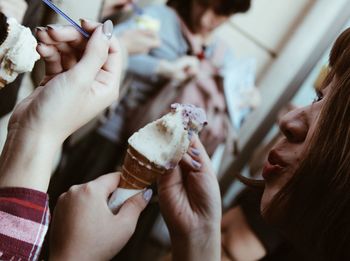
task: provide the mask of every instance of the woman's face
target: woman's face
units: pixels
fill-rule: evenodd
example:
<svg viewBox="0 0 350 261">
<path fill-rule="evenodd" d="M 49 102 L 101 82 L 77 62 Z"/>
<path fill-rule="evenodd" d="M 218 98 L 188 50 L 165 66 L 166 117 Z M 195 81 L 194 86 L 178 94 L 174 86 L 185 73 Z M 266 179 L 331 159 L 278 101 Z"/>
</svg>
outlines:
<svg viewBox="0 0 350 261">
<path fill-rule="evenodd" d="M 101 17 L 105 18 L 109 17 L 113 15 L 117 12 L 124 11 L 128 11 L 132 9 L 131 3 L 134 2 L 131 0 L 105 0 L 102 10 Z"/>
<path fill-rule="evenodd" d="M 215 13 L 213 9 L 209 9 L 200 5 L 194 1 L 192 9 L 192 14 L 191 21 L 192 19 L 193 28 L 195 33 L 200 35 L 205 38 L 209 36 L 215 29 L 228 20 L 228 16 L 219 15 Z"/>
<path fill-rule="evenodd" d="M 319 115 L 328 95 L 330 89 L 330 85 L 321 91 L 317 100 L 316 100 L 310 105 L 306 107 L 295 109 L 283 116 L 279 123 L 279 126 L 283 136 L 271 150 L 268 156 L 268 159 L 264 166 L 262 175 L 265 181 L 265 188 L 262 199 L 261 208 L 263 211 L 268 205 L 272 199 L 288 182 L 294 174 L 300 165 L 301 161 L 304 157 L 306 150 L 310 143 L 313 134 L 317 127 Z"/>
</svg>

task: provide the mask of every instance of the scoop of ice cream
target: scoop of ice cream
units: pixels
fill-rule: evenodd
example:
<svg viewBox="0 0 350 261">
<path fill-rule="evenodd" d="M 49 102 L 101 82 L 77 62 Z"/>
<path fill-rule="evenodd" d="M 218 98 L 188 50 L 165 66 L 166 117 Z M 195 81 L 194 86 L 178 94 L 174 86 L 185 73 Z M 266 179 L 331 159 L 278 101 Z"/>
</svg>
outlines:
<svg viewBox="0 0 350 261">
<path fill-rule="evenodd" d="M 198 134 L 207 123 L 207 120 L 205 111 L 201 108 L 195 106 L 191 104 L 182 104 L 176 103 L 171 105 L 171 108 L 173 112 L 180 111 L 182 112 L 183 124 L 184 128 L 190 131 L 194 132 Z"/>
<path fill-rule="evenodd" d="M 35 63 L 40 57 L 36 50 L 37 42 L 31 32 L 29 28 L 25 27 L 20 24 L 13 18 L 7 18 L 8 28 L 8 33 L 7 37 L 0 47 L 0 57 L 2 57 L 0 73 L 0 78 L 8 83 L 9 83 L 15 80 L 18 74 L 26 72 L 30 72 L 33 68 Z"/>
<path fill-rule="evenodd" d="M 190 105 L 173 104 L 171 107 L 172 111 L 161 118 L 147 125 L 131 136 L 128 142 L 134 149 L 145 157 L 151 162 L 166 169 L 170 169 L 175 167 L 187 151 L 190 143 L 189 135 L 192 131 L 198 133 L 206 123 L 206 117 L 203 109 Z"/>
<path fill-rule="evenodd" d="M 142 14 L 144 15 L 140 15 L 135 18 L 136 22 L 136 23 L 140 29 L 145 29 L 153 31 L 157 33 L 159 32 L 160 28 L 160 21 L 149 16 Z"/>
</svg>

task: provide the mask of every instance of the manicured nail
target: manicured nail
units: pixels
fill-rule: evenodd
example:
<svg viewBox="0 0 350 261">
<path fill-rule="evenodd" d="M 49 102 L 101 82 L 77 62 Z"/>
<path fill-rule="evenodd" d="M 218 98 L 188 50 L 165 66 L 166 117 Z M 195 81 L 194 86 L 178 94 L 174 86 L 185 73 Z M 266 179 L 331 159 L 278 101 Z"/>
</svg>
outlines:
<svg viewBox="0 0 350 261">
<path fill-rule="evenodd" d="M 102 29 L 104 34 L 105 34 L 108 39 L 111 39 L 113 31 L 113 24 L 111 20 L 108 20 L 104 22 L 103 27 Z"/>
<path fill-rule="evenodd" d="M 188 136 L 189 140 L 191 140 L 193 136 L 193 131 L 189 130 L 191 131 L 188 131 Z"/>
<path fill-rule="evenodd" d="M 200 169 L 202 165 L 198 162 L 194 160 L 192 160 L 192 166 L 196 169 Z"/>
<path fill-rule="evenodd" d="M 45 31 L 48 29 L 45 27 L 36 27 L 35 30 L 38 31 Z"/>
<path fill-rule="evenodd" d="M 47 28 L 54 30 L 58 30 L 58 29 L 62 28 L 62 25 L 54 24 L 50 24 L 52 25 L 47 25 Z"/>
<path fill-rule="evenodd" d="M 94 21 L 89 19 L 83 18 L 81 18 L 79 19 L 80 23 L 86 22 L 91 23 L 97 23 Z"/>
<path fill-rule="evenodd" d="M 191 153 L 196 156 L 199 156 L 200 154 L 199 150 L 195 148 L 191 148 Z"/>
<path fill-rule="evenodd" d="M 153 193 L 152 189 L 148 189 L 144 192 L 143 193 L 143 197 L 146 202 L 149 202 L 153 194 Z"/>
</svg>

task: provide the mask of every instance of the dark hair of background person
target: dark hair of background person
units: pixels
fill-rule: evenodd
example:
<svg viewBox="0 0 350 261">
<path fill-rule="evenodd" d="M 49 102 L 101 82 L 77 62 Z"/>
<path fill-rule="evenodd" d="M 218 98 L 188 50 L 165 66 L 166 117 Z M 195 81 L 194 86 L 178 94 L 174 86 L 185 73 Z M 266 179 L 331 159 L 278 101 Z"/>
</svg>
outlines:
<svg viewBox="0 0 350 261">
<path fill-rule="evenodd" d="M 251 4 L 251 0 L 168 0 L 167 5 L 175 9 L 179 15 L 191 30 L 193 29 L 191 18 L 192 11 L 192 7 L 194 2 L 204 7 L 209 9 L 213 9 L 217 15 L 228 16 L 238 13 L 243 13 L 247 12 L 250 8 Z"/>
<path fill-rule="evenodd" d="M 282 190 L 278 193 L 264 213 L 265 217 L 279 226 L 308 260 L 349 260 L 350 256 L 350 27 L 340 35 L 333 46 L 329 60 L 330 72 L 323 86 L 331 85 L 331 91 L 321 112 L 317 129 L 313 136 L 305 157 L 295 174 Z"/>
</svg>

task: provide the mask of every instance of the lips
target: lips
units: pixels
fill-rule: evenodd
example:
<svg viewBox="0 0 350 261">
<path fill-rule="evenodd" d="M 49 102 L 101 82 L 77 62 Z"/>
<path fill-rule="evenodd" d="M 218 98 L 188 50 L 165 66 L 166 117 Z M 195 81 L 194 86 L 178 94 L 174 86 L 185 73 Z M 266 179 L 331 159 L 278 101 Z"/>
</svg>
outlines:
<svg viewBox="0 0 350 261">
<path fill-rule="evenodd" d="M 269 180 L 270 179 L 281 172 L 287 165 L 275 151 L 271 151 L 268 156 L 268 159 L 264 166 L 262 175 L 265 180 Z"/>
<path fill-rule="evenodd" d="M 288 164 L 286 164 L 275 150 L 274 150 L 270 151 L 270 152 L 268 156 L 268 162 L 272 165 L 278 165 L 282 167 L 284 167 Z"/>
</svg>

